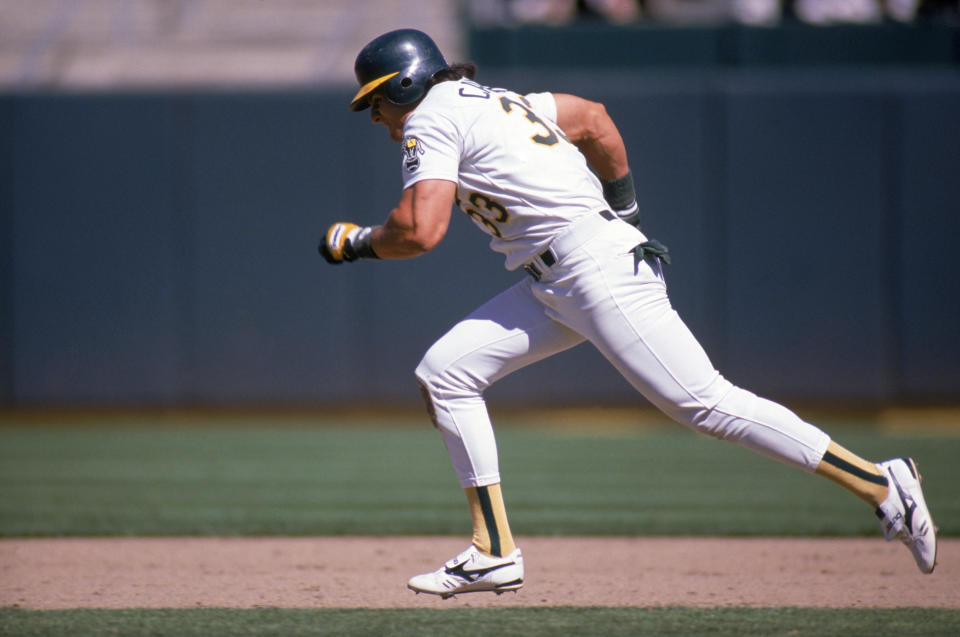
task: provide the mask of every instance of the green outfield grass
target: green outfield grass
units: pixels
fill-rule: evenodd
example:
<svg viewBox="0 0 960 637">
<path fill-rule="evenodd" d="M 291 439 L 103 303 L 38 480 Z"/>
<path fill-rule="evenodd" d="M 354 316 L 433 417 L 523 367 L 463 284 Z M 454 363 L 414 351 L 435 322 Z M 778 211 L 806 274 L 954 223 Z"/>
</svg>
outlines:
<svg viewBox="0 0 960 637">
<path fill-rule="evenodd" d="M 143 416 L 73 421 L 5 418 L 0 431 L 0 536 L 138 535 L 470 534 L 466 506 L 438 434 L 419 419 L 345 419 L 172 418 Z M 587 428 L 535 429 L 499 417 L 498 434 L 505 492 L 515 534 L 524 535 L 593 534 L 878 535 L 878 525 L 868 508 L 832 484 L 727 444 L 668 425 L 609 428 L 603 420 L 582 423 Z M 0 635 L 331 635 L 346 636 L 521 635 L 525 637 L 594 635 L 955 635 L 960 633 L 960 611 L 932 609 L 565 608 L 434 609 L 296 609 L 86 609 L 51 611 L 0 608 Z M 867 428 L 838 425 L 827 427 L 839 442 L 874 459 L 907 453 L 918 458 L 926 478 L 926 491 L 943 536 L 960 533 L 960 502 L 956 497 L 960 435 L 894 435 Z"/>
<path fill-rule="evenodd" d="M 305 419 L 273 426 L 268 419 L 150 421 L 142 418 L 62 427 L 54 422 L 10 423 L 0 429 L 0 535 L 7 537 L 81 535 L 221 535 L 470 534 L 466 505 L 439 436 L 429 425 L 412 426 L 407 422 Z M 513 426 L 509 418 L 500 418 L 498 432 L 505 495 L 514 533 L 521 535 L 607 534 L 858 535 L 877 535 L 877 522 L 868 507 L 832 484 L 731 445 L 673 426 L 548 430 Z M 960 534 L 960 500 L 956 496 L 960 435 L 886 435 L 869 428 L 830 426 L 839 443 L 874 459 L 910 453 L 921 462 L 927 497 L 943 536 Z"/>
<path fill-rule="evenodd" d="M 0 609 L 0 635 L 60 636 L 65 635 L 144 635 L 177 637 L 251 636 L 335 635 L 345 637 L 395 636 L 400 637 L 447 637 L 451 635 L 546 637 L 618 637 L 632 635 L 796 636 L 817 635 L 875 636 L 880 635 L 956 635 L 960 622 L 960 611 L 931 609 L 811 609 L 789 608 L 766 609 L 620 608 L 556 608 L 461 609 L 436 611 L 409 609 L 384 610 L 226 609 L 28 611 L 17 609 Z"/>
</svg>

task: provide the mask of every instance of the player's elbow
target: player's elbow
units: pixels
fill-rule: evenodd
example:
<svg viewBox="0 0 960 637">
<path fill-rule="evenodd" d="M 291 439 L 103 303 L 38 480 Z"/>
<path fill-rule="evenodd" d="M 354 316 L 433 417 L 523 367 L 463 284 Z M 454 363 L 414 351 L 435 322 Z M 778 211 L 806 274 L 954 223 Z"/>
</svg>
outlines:
<svg viewBox="0 0 960 637">
<path fill-rule="evenodd" d="M 557 122 L 568 138 L 576 145 L 589 144 L 600 138 L 610 125 L 611 121 L 604 104 L 571 95 L 562 94 L 555 96 L 557 107 Z"/>
<path fill-rule="evenodd" d="M 584 132 L 582 137 L 586 140 L 595 140 L 601 138 L 607 131 L 611 125 L 612 121 L 604 105 L 604 103 L 588 101 L 584 107 L 583 116 Z"/>
<path fill-rule="evenodd" d="M 423 254 L 429 252 L 439 245 L 445 233 L 434 230 L 430 230 L 416 233 L 408 238 L 407 245 L 409 250 L 418 254 Z"/>
<path fill-rule="evenodd" d="M 449 206 L 446 214 L 417 215 L 415 221 L 408 230 L 407 236 L 410 247 L 424 253 L 431 251 L 441 243 L 447 231 L 449 224 Z"/>
<path fill-rule="evenodd" d="M 373 246 L 379 256 L 389 258 L 413 258 L 424 254 L 434 249 L 442 240 L 445 233 L 445 229 L 430 227 L 419 226 L 411 228 L 406 228 L 398 232 L 392 233 L 389 240 L 384 242 L 379 249 L 377 245 Z"/>
</svg>

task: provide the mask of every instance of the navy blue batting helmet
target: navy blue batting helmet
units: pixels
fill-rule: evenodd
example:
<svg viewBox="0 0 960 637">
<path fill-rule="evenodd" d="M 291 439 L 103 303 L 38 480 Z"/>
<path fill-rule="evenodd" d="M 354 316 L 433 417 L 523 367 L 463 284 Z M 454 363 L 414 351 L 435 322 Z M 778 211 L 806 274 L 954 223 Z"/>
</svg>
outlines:
<svg viewBox="0 0 960 637">
<path fill-rule="evenodd" d="M 383 34 L 366 45 L 359 54 L 355 63 L 355 73 L 361 88 L 351 102 L 350 107 L 351 111 L 359 111 L 370 107 L 369 96 L 375 90 L 381 87 L 387 100 L 395 105 L 407 105 L 415 102 L 425 95 L 427 83 L 436 72 L 447 68 L 447 64 L 438 47 L 426 33 L 412 29 L 400 29 Z"/>
</svg>

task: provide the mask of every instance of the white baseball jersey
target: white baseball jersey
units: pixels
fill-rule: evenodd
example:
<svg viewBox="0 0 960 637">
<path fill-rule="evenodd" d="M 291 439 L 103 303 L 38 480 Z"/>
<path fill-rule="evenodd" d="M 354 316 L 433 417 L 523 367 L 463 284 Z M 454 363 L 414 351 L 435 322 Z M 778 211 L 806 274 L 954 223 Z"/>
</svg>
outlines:
<svg viewBox="0 0 960 637">
<path fill-rule="evenodd" d="M 564 248 L 562 256 L 491 299 L 441 337 L 426 354 L 415 372 L 437 428 L 441 431 L 462 487 L 484 486 L 500 482 L 496 442 L 482 393 L 493 383 L 512 372 L 589 340 L 635 388 L 671 417 L 706 434 L 725 439 L 809 471 L 815 471 L 829 443 L 829 436 L 786 408 L 733 385 L 716 370 L 698 342 L 671 306 L 659 261 L 654 258 L 639 259 L 633 249 L 646 239 L 641 232 L 620 219 L 606 221 L 596 212 L 607 208 L 600 184 L 577 149 L 564 139 L 556 124 L 556 102 L 550 93 L 522 95 L 462 80 L 437 84 L 407 119 L 404 128 L 404 173 L 406 187 L 426 178 L 456 182 L 459 205 L 491 237 L 491 248 L 505 255 L 508 270 L 530 262 L 550 244 L 551 249 Z"/>
<path fill-rule="evenodd" d="M 433 87 L 405 122 L 403 145 L 404 189 L 423 179 L 440 179 L 457 183 L 457 204 L 482 230 L 491 236 L 490 248 L 506 256 L 505 268 L 512 270 L 530 261 L 547 247 L 551 239 L 572 221 L 607 208 L 600 183 L 577 148 L 566 139 L 556 123 L 556 103 L 551 93 L 537 93 L 524 96 L 502 89 L 484 87 L 471 80 L 442 82 Z"/>
</svg>

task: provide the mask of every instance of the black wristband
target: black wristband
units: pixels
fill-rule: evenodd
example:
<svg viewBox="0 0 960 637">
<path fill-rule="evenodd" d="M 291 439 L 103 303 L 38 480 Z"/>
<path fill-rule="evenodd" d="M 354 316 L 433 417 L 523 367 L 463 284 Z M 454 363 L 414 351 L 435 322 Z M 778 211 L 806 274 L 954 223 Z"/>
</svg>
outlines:
<svg viewBox="0 0 960 637">
<path fill-rule="evenodd" d="M 628 170 L 628 173 L 622 177 L 615 179 L 601 181 L 604 197 L 608 204 L 615 210 L 622 210 L 634 203 L 636 197 L 632 172 Z"/>
</svg>

